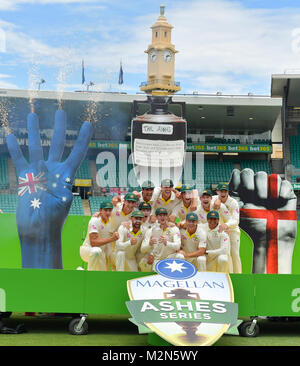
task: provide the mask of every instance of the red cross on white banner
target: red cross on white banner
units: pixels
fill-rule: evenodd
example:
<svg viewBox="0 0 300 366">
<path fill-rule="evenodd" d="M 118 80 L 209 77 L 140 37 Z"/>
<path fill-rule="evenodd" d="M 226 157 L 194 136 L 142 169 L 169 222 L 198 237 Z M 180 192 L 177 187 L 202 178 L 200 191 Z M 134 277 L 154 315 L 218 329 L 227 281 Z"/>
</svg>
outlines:
<svg viewBox="0 0 300 366">
<path fill-rule="evenodd" d="M 266 269 L 266 273 L 278 273 L 278 220 L 297 220 L 297 215 L 295 210 L 288 210 L 282 211 L 278 210 L 252 209 L 240 209 L 240 216 L 245 218 L 266 219 L 266 226 L 267 248 Z M 268 177 L 268 191 L 270 199 L 275 199 L 279 197 L 278 186 L 278 178 L 277 174 L 273 174 Z"/>
<path fill-rule="evenodd" d="M 35 193 L 36 193 L 38 189 L 43 189 L 44 187 L 44 183 L 46 182 L 46 178 L 43 178 L 44 174 L 43 172 L 42 172 L 37 175 L 35 177 L 33 173 L 27 173 L 25 174 L 25 178 L 19 177 L 18 180 L 19 180 L 18 187 L 18 196 L 23 196 L 27 190 L 30 194 Z"/>
</svg>

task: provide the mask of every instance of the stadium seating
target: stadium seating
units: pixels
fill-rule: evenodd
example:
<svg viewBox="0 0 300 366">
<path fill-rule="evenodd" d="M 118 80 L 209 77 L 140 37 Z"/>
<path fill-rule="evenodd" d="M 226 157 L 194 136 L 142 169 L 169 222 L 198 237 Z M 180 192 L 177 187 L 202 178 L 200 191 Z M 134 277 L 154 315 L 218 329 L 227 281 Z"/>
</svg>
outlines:
<svg viewBox="0 0 300 366">
<path fill-rule="evenodd" d="M 300 167 L 300 126 L 298 126 L 298 135 L 296 136 L 291 136 L 289 137 L 290 143 L 290 151 L 291 163 L 294 167 L 299 169 Z M 292 176 L 292 183 L 298 183 L 297 180 L 298 176 Z"/>
<path fill-rule="evenodd" d="M 14 213 L 16 212 L 17 204 L 17 194 L 1 194 L 0 197 L 0 209 L 5 213 Z"/>
<path fill-rule="evenodd" d="M 117 157 L 116 156 L 115 164 L 110 164 L 106 162 L 103 164 L 96 164 L 97 173 L 100 169 L 103 169 L 102 172 L 105 172 L 104 176 L 101 175 L 108 187 L 118 187 L 123 186 L 122 182 L 119 180 L 120 174 L 120 169 L 125 169 L 123 170 L 127 172 L 127 182 L 130 182 L 130 187 L 131 185 L 132 190 L 137 190 L 139 185 L 136 178 L 132 171 L 133 167 L 133 165 L 130 160 L 127 164 L 119 166 L 119 161 Z M 130 178 L 129 180 L 129 176 L 130 174 Z"/>
<path fill-rule="evenodd" d="M 9 183 L 8 164 L 8 160 L 6 156 L 1 156 L 0 159 L 0 189 L 6 189 L 9 187 Z"/>
<path fill-rule="evenodd" d="M 81 179 L 91 179 L 91 173 L 89 164 L 89 160 L 88 159 L 84 159 L 78 169 L 76 173 L 76 177 L 74 178 Z"/>
<path fill-rule="evenodd" d="M 255 173 L 259 171 L 265 171 L 269 176 L 271 173 L 271 171 L 269 162 L 265 160 L 242 160 L 240 161 L 241 167 L 241 169 L 249 168 L 253 170 L 254 172 Z"/>
<path fill-rule="evenodd" d="M 71 207 L 69 213 L 71 215 L 84 215 L 83 205 L 82 204 L 82 200 L 80 196 L 73 196 L 73 199 Z"/>
<path fill-rule="evenodd" d="M 204 161 L 204 184 L 206 185 L 217 184 L 221 182 L 228 182 L 230 179 L 234 165 L 233 161 L 225 161 L 221 162 L 217 160 L 208 159 Z M 183 171 L 183 183 L 188 184 L 194 184 L 195 181 L 197 181 L 196 176 L 196 162 L 197 161 L 193 160 L 192 165 L 186 164 Z M 201 172 L 202 167 L 200 165 L 199 169 L 198 174 L 202 175 L 202 170 Z"/>
</svg>

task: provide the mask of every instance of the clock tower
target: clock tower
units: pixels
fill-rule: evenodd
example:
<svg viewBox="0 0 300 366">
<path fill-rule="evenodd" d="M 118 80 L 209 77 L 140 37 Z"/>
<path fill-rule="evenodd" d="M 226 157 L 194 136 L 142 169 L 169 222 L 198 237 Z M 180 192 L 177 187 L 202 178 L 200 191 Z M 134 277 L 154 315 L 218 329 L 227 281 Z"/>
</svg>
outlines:
<svg viewBox="0 0 300 366">
<path fill-rule="evenodd" d="M 161 4 L 160 9 L 160 15 L 157 20 L 152 26 L 152 42 L 145 51 L 148 55 L 148 69 L 147 82 L 141 83 L 140 90 L 148 94 L 165 92 L 167 94 L 172 94 L 182 89 L 174 80 L 175 53 L 179 52 L 177 51 L 171 41 L 171 31 L 173 27 L 168 23 L 164 14 L 165 6 Z"/>
</svg>

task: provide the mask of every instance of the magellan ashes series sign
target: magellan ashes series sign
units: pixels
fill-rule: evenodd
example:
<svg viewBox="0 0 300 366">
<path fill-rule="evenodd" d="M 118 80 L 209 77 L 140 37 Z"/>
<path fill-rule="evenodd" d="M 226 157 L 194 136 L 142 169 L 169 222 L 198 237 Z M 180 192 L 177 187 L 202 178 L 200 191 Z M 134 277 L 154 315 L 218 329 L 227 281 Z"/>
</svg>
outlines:
<svg viewBox="0 0 300 366">
<path fill-rule="evenodd" d="M 130 300 L 126 304 L 133 318 L 132 321 L 143 329 L 142 333 L 147 329 L 154 332 L 171 344 L 180 346 L 201 345 L 211 345 L 225 333 L 229 327 L 237 322 L 238 306 L 234 301 L 232 284 L 228 274 L 211 272 L 198 272 L 192 264 L 184 260 L 174 259 L 165 259 L 158 262 L 155 269 L 159 274 L 127 281 Z"/>
</svg>

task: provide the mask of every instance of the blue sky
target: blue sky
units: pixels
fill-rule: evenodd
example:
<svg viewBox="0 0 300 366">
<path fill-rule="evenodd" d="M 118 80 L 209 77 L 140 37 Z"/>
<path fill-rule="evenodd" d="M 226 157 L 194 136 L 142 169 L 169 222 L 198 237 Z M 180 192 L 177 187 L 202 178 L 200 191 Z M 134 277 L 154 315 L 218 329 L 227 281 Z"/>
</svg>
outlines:
<svg viewBox="0 0 300 366">
<path fill-rule="evenodd" d="M 257 94 L 270 95 L 271 74 L 300 70 L 300 2 L 292 0 L 242 0 L 238 1 L 224 0 L 136 0 L 0 0 L 0 88 L 34 89 L 41 78 L 47 80 L 40 89 L 47 90 L 72 91 L 86 89 L 81 84 L 81 59 L 85 60 L 85 73 L 86 81 L 96 83 L 90 90 L 107 91 L 122 91 L 133 94 L 139 91 L 139 83 L 146 80 L 147 60 L 144 51 L 152 40 L 150 27 L 157 19 L 161 2 L 165 3 L 167 19 L 174 27 L 171 41 L 179 52 L 176 56 L 175 71 L 175 79 L 181 83 L 182 93 L 191 93 L 195 91 L 202 93 L 246 94 L 250 92 Z M 117 84 L 120 60 L 122 60 L 124 75 L 124 83 L 121 87 Z"/>
</svg>

